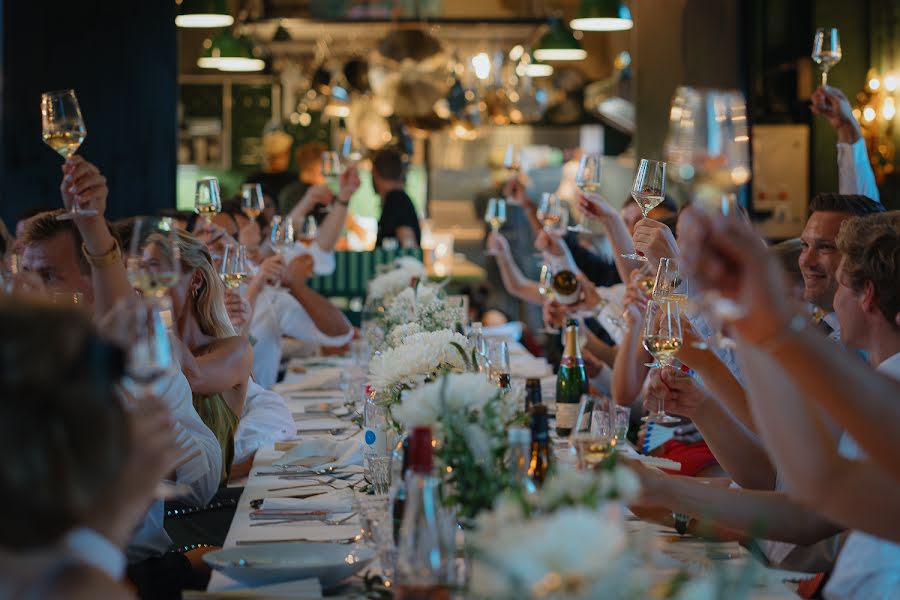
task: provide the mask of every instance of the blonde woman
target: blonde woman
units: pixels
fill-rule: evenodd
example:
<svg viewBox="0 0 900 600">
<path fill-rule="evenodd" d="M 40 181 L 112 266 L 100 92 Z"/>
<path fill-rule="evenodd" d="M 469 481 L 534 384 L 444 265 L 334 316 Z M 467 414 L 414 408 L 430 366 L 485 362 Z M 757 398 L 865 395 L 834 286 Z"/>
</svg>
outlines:
<svg viewBox="0 0 900 600">
<path fill-rule="evenodd" d="M 227 478 L 234 455 L 234 436 L 244 405 L 252 364 L 252 349 L 246 338 L 238 336 L 229 319 L 224 300 L 225 288 L 217 274 L 208 249 L 201 241 L 188 233 L 179 230 L 178 241 L 182 271 L 178 284 L 169 289 L 173 307 L 174 326 L 178 339 L 176 345 L 182 370 L 191 387 L 194 406 L 204 422 L 216 436 L 222 448 L 224 482 Z"/>
</svg>

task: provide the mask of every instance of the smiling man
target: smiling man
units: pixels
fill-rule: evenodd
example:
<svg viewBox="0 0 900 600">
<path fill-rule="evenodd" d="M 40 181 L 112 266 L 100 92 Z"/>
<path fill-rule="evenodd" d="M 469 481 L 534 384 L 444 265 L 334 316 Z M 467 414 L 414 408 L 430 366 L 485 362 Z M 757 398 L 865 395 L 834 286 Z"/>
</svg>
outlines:
<svg viewBox="0 0 900 600">
<path fill-rule="evenodd" d="M 802 248 L 799 263 L 804 281 L 804 299 L 822 311 L 824 326 L 829 335 L 834 338 L 839 338 L 840 328 L 833 306 L 834 297 L 839 285 L 836 275 L 841 258 L 836 245 L 836 239 L 842 223 L 851 217 L 884 212 L 884 208 L 880 203 L 860 195 L 818 194 L 809 202 L 809 217 L 801 236 Z"/>
</svg>

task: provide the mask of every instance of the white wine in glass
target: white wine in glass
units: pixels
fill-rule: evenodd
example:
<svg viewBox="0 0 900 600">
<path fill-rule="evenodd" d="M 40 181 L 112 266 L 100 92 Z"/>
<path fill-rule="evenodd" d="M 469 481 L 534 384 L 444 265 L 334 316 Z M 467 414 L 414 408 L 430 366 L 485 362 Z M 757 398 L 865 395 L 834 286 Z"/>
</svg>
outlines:
<svg viewBox="0 0 900 600">
<path fill-rule="evenodd" d="M 262 212 L 264 208 L 264 197 L 260 184 L 251 183 L 242 185 L 242 196 L 241 205 L 242 211 L 248 219 L 255 220 Z"/>
<path fill-rule="evenodd" d="M 86 129 L 77 98 L 74 91 L 70 89 L 43 93 L 41 97 L 42 141 L 66 160 L 72 157 L 81 146 L 86 136 Z M 57 220 L 65 220 L 78 216 L 97 215 L 97 210 L 81 208 L 77 202 L 73 202 L 71 209 L 57 216 Z"/>
<path fill-rule="evenodd" d="M 203 177 L 196 183 L 195 202 L 195 212 L 202 217 L 209 223 L 221 210 L 222 204 L 219 183 L 216 177 Z"/>
<path fill-rule="evenodd" d="M 819 28 L 816 30 L 811 58 L 819 67 L 822 72 L 822 86 L 827 85 L 827 79 L 828 73 L 835 65 L 841 61 L 842 53 L 839 37 L 838 28 Z"/>
<path fill-rule="evenodd" d="M 227 289 L 238 289 L 243 282 L 249 280 L 251 276 L 246 254 L 246 248 L 242 245 L 237 245 L 230 244 L 225 246 L 220 269 L 220 276 Z"/>
<path fill-rule="evenodd" d="M 683 342 L 679 306 L 676 302 L 653 300 L 648 302 L 642 342 L 645 349 L 656 359 L 657 363 L 646 365 L 652 368 L 659 368 L 671 365 L 674 355 L 681 349 Z M 657 413 L 644 418 L 665 424 L 674 423 L 681 420 L 676 417 L 666 415 L 663 402 L 661 400 Z"/>
<path fill-rule="evenodd" d="M 651 210 L 663 202 L 665 195 L 666 163 L 661 161 L 641 159 L 633 184 L 631 195 L 640 208 L 643 216 L 647 218 Z M 623 257 L 641 261 L 649 261 L 646 257 L 636 253 L 622 254 Z"/>
<path fill-rule="evenodd" d="M 489 198 L 484 218 L 485 222 L 489 224 L 493 232 L 498 232 L 506 222 L 506 200 L 502 198 Z"/>
<path fill-rule="evenodd" d="M 592 154 L 584 153 L 581 158 L 576 176 L 576 185 L 581 193 L 599 193 L 601 178 L 601 157 L 596 154 Z"/>
<path fill-rule="evenodd" d="M 168 290 L 177 283 L 181 272 L 180 254 L 178 240 L 178 232 L 172 220 L 167 217 L 138 217 L 135 221 L 128 255 L 126 261 L 128 279 L 132 286 L 141 292 L 145 297 L 157 299 L 164 297 Z"/>
<path fill-rule="evenodd" d="M 312 215 L 308 215 L 304 220 L 302 225 L 297 234 L 297 240 L 302 243 L 305 247 L 309 247 L 317 238 L 317 224 L 314 217 Z"/>
<path fill-rule="evenodd" d="M 537 218 L 542 222 L 545 231 L 550 232 L 554 231 L 559 225 L 563 217 L 562 215 L 563 209 L 559 198 L 556 194 L 550 193 L 544 193 L 536 213 Z"/>
</svg>

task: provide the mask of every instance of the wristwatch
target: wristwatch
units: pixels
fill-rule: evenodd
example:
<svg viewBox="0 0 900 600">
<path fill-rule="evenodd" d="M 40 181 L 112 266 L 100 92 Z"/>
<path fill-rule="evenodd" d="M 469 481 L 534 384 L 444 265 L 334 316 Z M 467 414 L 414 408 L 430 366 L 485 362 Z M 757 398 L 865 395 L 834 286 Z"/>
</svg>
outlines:
<svg viewBox="0 0 900 600">
<path fill-rule="evenodd" d="M 691 521 L 692 520 L 690 516 L 682 513 L 674 512 L 673 511 L 672 516 L 674 523 L 674 527 L 679 535 L 686 535 Z"/>
</svg>

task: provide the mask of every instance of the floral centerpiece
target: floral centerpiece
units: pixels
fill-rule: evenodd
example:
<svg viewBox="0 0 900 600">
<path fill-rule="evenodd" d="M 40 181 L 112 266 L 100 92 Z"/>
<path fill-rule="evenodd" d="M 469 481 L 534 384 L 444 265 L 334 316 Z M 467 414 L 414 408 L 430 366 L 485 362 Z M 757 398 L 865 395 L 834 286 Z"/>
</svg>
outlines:
<svg viewBox="0 0 900 600">
<path fill-rule="evenodd" d="M 628 600 L 646 597 L 648 583 L 634 574 L 634 555 L 630 550 L 622 516 L 617 502 L 635 497 L 639 491 L 638 479 L 628 468 L 614 464 L 598 473 L 561 469 L 549 478 L 538 493 L 527 497 L 513 494 L 501 496 L 492 510 L 483 512 L 476 520 L 475 529 L 468 537 L 470 550 L 473 557 L 470 593 L 479 598 L 578 598 L 605 600 Z"/>
<path fill-rule="evenodd" d="M 388 303 L 398 294 L 409 287 L 413 287 L 426 276 L 426 270 L 424 264 L 413 257 L 401 257 L 394 261 L 394 268 L 371 279 L 368 284 L 367 297 L 368 302 L 383 304 Z"/>
<path fill-rule="evenodd" d="M 445 475 L 444 501 L 457 508 L 461 517 L 467 519 L 490 507 L 507 485 L 504 461 L 507 450 L 507 428 L 523 420 L 524 416 L 519 407 L 523 404 L 521 395 L 500 390 L 497 385 L 487 382 L 484 376 L 478 373 L 449 373 L 433 381 L 404 392 L 393 412 L 398 421 L 408 429 L 420 425 L 430 425 L 438 443 L 435 449 L 436 467 Z"/>
<path fill-rule="evenodd" d="M 373 357 L 370 366 L 369 386 L 379 403 L 387 409 L 389 419 L 399 432 L 402 428 L 393 415 L 393 407 L 400 401 L 401 393 L 405 390 L 411 390 L 446 373 L 454 372 L 459 373 L 471 370 L 471 363 L 466 350 L 467 339 L 460 334 L 448 329 L 431 332 L 415 332 L 406 336 L 393 347 L 389 348 Z"/>
<path fill-rule="evenodd" d="M 414 288 L 408 288 L 399 293 L 385 307 L 380 325 L 384 334 L 385 343 L 389 347 L 396 347 L 409 335 L 421 332 L 432 332 L 447 329 L 456 329 L 462 321 L 462 304 L 445 298 L 440 290 L 431 286 L 420 284 Z"/>
</svg>

